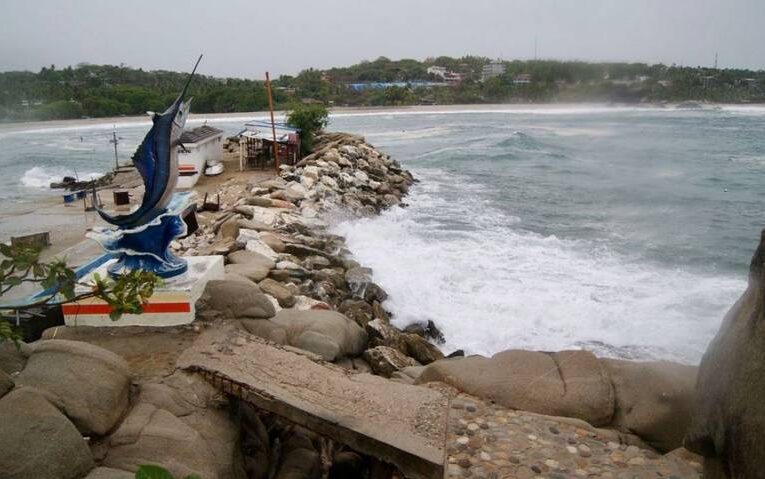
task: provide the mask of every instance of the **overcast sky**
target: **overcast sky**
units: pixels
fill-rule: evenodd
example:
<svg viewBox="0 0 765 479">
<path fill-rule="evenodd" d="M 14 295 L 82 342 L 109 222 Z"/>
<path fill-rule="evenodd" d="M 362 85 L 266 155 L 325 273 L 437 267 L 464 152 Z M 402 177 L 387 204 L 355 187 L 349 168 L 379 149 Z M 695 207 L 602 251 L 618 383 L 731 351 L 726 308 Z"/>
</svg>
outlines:
<svg viewBox="0 0 765 479">
<path fill-rule="evenodd" d="M 719 66 L 765 69 L 765 0 L 418 0 L 299 0 L 283 1 L 247 0 L 129 0 L 120 2 L 104 0 L 0 0 L 0 70 L 39 70 L 42 65 L 66 66 L 83 62 L 188 71 L 199 52 L 206 54 L 199 71 L 211 75 L 260 78 L 267 69 L 273 74 L 294 73 L 308 67 L 322 68 L 347 65 L 379 57 L 423 59 L 430 56 L 472 54 L 509 59 L 533 57 L 536 37 L 539 58 L 676 63 L 686 65 L 713 65 L 715 52 L 719 53 Z"/>
</svg>

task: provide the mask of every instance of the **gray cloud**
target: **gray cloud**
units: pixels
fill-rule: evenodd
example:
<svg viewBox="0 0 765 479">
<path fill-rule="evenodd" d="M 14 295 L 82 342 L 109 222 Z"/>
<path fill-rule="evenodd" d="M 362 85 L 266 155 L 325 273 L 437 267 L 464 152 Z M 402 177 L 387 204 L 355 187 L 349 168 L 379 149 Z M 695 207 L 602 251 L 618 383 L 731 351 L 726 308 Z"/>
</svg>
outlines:
<svg viewBox="0 0 765 479">
<path fill-rule="evenodd" d="M 0 19 L 0 70 L 37 69 L 46 64 L 67 65 L 82 62 L 120 64 L 153 69 L 188 70 L 199 52 L 206 54 L 201 72 L 222 76 L 262 77 L 266 69 L 276 74 L 293 73 L 310 66 L 320 68 L 345 65 L 380 56 L 422 59 L 429 56 L 474 54 L 495 57 L 526 59 L 533 57 L 535 37 L 540 58 L 658 62 L 691 65 L 711 65 L 718 51 L 720 67 L 764 68 L 765 58 L 760 51 L 765 43 L 765 3 L 761 0 L 638 0 L 515 0 L 511 1 L 389 0 L 376 2 L 343 0 L 270 2 L 254 0 L 200 1 L 133 0 L 120 2 L 89 0 L 72 1 L 42 0 L 27 2 L 5 0 Z"/>
</svg>

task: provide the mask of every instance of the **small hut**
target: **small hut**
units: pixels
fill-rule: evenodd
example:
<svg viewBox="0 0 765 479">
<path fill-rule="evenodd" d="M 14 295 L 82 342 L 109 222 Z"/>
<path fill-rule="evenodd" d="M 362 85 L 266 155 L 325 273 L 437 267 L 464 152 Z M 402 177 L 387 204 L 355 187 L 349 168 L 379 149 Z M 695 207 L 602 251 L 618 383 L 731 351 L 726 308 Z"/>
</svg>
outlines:
<svg viewBox="0 0 765 479">
<path fill-rule="evenodd" d="M 256 120 L 245 124 L 245 129 L 240 135 L 239 141 L 240 149 L 240 170 L 251 168 L 265 168 L 270 165 L 274 165 L 274 133 L 270 122 Z M 274 127 L 276 134 L 276 148 L 280 164 L 295 165 L 300 159 L 300 130 L 283 123 L 275 123 Z"/>
</svg>

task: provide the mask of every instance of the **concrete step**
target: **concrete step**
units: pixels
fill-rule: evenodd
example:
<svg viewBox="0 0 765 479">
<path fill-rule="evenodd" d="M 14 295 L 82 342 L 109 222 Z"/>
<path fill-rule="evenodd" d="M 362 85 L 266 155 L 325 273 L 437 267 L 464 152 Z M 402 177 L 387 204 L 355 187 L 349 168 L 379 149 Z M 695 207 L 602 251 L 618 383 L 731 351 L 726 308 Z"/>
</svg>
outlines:
<svg viewBox="0 0 765 479">
<path fill-rule="evenodd" d="M 356 374 L 323 361 L 314 355 L 291 348 L 276 346 L 240 330 L 232 328 L 206 331 L 177 361 L 178 367 L 200 373 L 218 388 L 260 408 L 332 439 L 362 453 L 372 456 L 394 465 L 409 479 L 435 479 L 444 477 L 444 451 L 448 405 L 448 398 L 439 392 L 423 387 L 406 385 L 368 374 Z"/>
</svg>

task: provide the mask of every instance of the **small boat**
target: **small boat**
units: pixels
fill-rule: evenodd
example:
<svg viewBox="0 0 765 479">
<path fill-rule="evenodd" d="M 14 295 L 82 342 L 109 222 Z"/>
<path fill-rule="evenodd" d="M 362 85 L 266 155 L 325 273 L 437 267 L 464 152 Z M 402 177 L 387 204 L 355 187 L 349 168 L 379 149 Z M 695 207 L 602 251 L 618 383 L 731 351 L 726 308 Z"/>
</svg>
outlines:
<svg viewBox="0 0 765 479">
<path fill-rule="evenodd" d="M 209 164 L 206 168 L 204 172 L 206 176 L 216 176 L 221 174 L 224 170 L 224 168 L 223 163 L 219 162 L 216 163 L 210 164 Z"/>
</svg>

